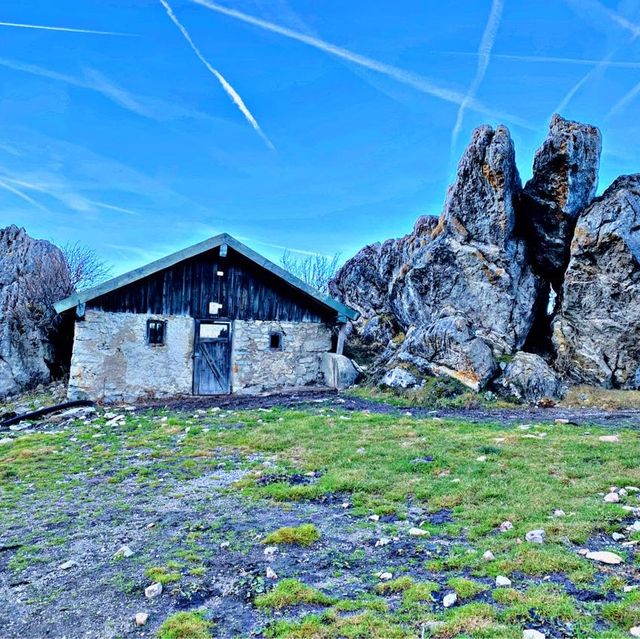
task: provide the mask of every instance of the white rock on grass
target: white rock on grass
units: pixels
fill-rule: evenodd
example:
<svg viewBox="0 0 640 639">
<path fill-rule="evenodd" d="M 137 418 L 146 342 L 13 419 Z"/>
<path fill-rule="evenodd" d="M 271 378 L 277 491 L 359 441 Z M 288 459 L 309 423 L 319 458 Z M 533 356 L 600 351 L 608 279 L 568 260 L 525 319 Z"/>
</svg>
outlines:
<svg viewBox="0 0 640 639">
<path fill-rule="evenodd" d="M 615 533 L 612 533 L 612 539 L 615 541 L 620 541 L 625 539 L 625 536 L 622 534 L 617 532 L 613 532 Z"/>
<path fill-rule="evenodd" d="M 379 515 L 375 514 L 368 516 L 368 519 L 374 522 L 375 522 L 379 521 L 380 517 Z"/>
<path fill-rule="evenodd" d="M 267 546 L 263 551 L 265 556 L 271 556 L 275 555 L 278 551 L 278 550 L 277 546 Z"/>
<path fill-rule="evenodd" d="M 391 543 L 391 539 L 385 537 L 378 539 L 375 544 L 375 547 L 383 547 Z"/>
<path fill-rule="evenodd" d="M 640 626 L 635 626 L 630 629 L 630 636 L 635 637 L 640 637 Z"/>
<path fill-rule="evenodd" d="M 489 550 L 485 552 L 482 557 L 484 561 L 491 561 L 495 560 L 495 557 L 493 553 Z"/>
<path fill-rule="evenodd" d="M 143 626 L 145 625 L 147 621 L 149 616 L 148 613 L 144 612 L 140 612 L 135 614 L 135 625 L 138 626 Z"/>
<path fill-rule="evenodd" d="M 443 606 L 446 608 L 452 607 L 457 601 L 457 594 L 455 593 L 449 593 L 443 597 Z"/>
<path fill-rule="evenodd" d="M 612 492 L 610 492 L 604 496 L 604 501 L 608 503 L 617 503 L 620 501 L 620 497 L 618 493 Z"/>
<path fill-rule="evenodd" d="M 412 536 L 425 536 L 429 534 L 428 531 L 426 531 L 420 528 L 414 527 L 410 528 L 410 529 L 408 534 Z"/>
<path fill-rule="evenodd" d="M 156 582 L 145 588 L 144 594 L 146 598 L 151 599 L 155 598 L 161 595 L 163 591 L 163 587 L 161 583 Z"/>
<path fill-rule="evenodd" d="M 631 532 L 640 532 L 640 520 L 638 520 L 636 521 L 628 527 L 628 530 Z"/>
<path fill-rule="evenodd" d="M 616 443 L 620 441 L 618 435 L 606 435 L 598 437 L 599 441 L 607 443 Z"/>
<path fill-rule="evenodd" d="M 593 552 L 588 552 L 584 557 L 593 561 L 610 565 L 618 565 L 624 561 L 620 556 L 612 552 L 606 551 L 597 551 Z"/>
<path fill-rule="evenodd" d="M 523 639 L 546 639 L 546 635 L 534 629 L 525 629 L 523 632 Z"/>
<path fill-rule="evenodd" d="M 508 521 L 505 521 L 500 524 L 499 528 L 500 532 L 506 532 L 514 528 L 512 522 Z"/>
<path fill-rule="evenodd" d="M 505 576 L 500 575 L 496 577 L 495 583 L 497 587 L 510 587 L 512 583 L 510 579 Z"/>
<path fill-rule="evenodd" d="M 72 560 L 68 560 L 60 565 L 59 568 L 61 570 L 68 570 L 76 565 L 76 562 Z"/>
<path fill-rule="evenodd" d="M 554 509 L 553 516 L 557 518 L 558 518 L 566 516 L 566 514 L 564 510 L 560 509 L 556 509 L 555 511 Z"/>
<path fill-rule="evenodd" d="M 543 544 L 545 540 L 545 531 L 542 529 L 538 529 L 527 532 L 525 537 L 526 541 L 531 542 L 529 543 Z"/>
<path fill-rule="evenodd" d="M 378 574 L 380 581 L 388 581 L 392 579 L 394 575 L 390 572 L 382 572 Z"/>
<path fill-rule="evenodd" d="M 124 545 L 117 550 L 113 557 L 115 559 L 128 558 L 134 555 L 134 553 L 128 545 Z"/>
<path fill-rule="evenodd" d="M 266 578 L 269 579 L 274 580 L 278 579 L 278 576 L 276 572 L 269 566 L 268 566 L 266 570 Z"/>
</svg>

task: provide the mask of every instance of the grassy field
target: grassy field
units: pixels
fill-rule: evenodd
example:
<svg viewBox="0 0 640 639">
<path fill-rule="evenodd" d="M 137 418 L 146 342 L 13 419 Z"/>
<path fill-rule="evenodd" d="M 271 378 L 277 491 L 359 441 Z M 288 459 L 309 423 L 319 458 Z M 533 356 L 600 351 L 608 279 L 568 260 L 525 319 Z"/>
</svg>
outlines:
<svg viewBox="0 0 640 639">
<path fill-rule="evenodd" d="M 219 492 L 239 498 L 249 511 L 258 504 L 296 515 L 304 504 L 314 504 L 316 519 L 253 534 L 236 533 L 239 554 L 261 556 L 270 545 L 296 554 L 296 566 L 283 562 L 276 578 L 266 580 L 243 604 L 259 615 L 259 636 L 303 638 L 428 637 L 520 638 L 524 628 L 536 627 L 549 637 L 612 638 L 629 636 L 630 627 L 640 624 L 640 591 L 630 589 L 640 583 L 639 532 L 628 532 L 625 527 L 638 518 L 629 509 L 640 506 L 634 487 L 640 486 L 640 431 L 616 430 L 619 442 L 600 440 L 613 432 L 564 424 L 475 425 L 438 419 L 419 419 L 405 414 L 372 415 L 319 404 L 302 410 L 274 409 L 245 412 L 210 410 L 185 415 L 159 411 L 137 414 L 123 412 L 120 420 L 108 415 L 43 432 L 17 433 L 0 445 L 0 538 L 10 547 L 33 503 L 60 503 L 90 494 L 90 479 L 111 489 L 134 484 L 142 496 L 219 472 L 228 464 L 241 469 L 237 479 Z M 207 580 L 212 562 L 204 561 L 196 533 L 175 540 L 171 557 L 143 556 L 132 569 L 139 579 L 162 582 L 171 598 L 171 585 L 187 578 Z M 150 626 L 159 637 L 177 639 L 229 636 L 221 624 L 208 616 L 206 601 L 196 609 L 176 612 L 170 605 Z M 0 566 L 4 574 L 37 574 L 47 563 L 47 546 L 66 543 L 58 525 L 52 535 L 41 532 L 19 543 Z M 333 529 L 323 519 L 323 508 L 330 508 L 332 527 L 343 509 L 354 539 L 350 555 L 331 551 Z M 315 556 L 321 547 L 330 560 L 329 572 L 336 588 L 312 581 Z M 607 566 L 585 559 L 580 549 L 615 551 L 624 561 L 619 566 Z M 606 503 L 602 497 L 613 487 L 630 487 L 617 503 Z M 526 532 L 544 529 L 544 544 L 526 542 Z M 509 577 L 511 587 L 495 587 L 496 576 Z M 444 608 L 443 597 L 455 592 L 455 606 Z M 203 534 L 211 534 L 212 522 L 205 521 Z M 130 629 L 114 636 L 138 636 Z M 128 595 L 144 603 L 137 591 Z M 302 569 L 307 555 L 310 570 Z M 615 542 L 612 533 L 625 534 Z M 490 550 L 494 559 L 482 558 Z"/>
</svg>

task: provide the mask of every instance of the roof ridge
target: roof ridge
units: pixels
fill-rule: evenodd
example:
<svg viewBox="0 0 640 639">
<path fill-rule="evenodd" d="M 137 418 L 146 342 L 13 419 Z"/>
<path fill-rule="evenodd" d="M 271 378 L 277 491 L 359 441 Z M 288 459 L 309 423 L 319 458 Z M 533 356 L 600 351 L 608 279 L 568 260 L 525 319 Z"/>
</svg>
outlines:
<svg viewBox="0 0 640 639">
<path fill-rule="evenodd" d="M 170 267 L 178 263 L 225 244 L 255 263 L 322 304 L 334 310 L 342 317 L 355 320 L 359 315 L 357 311 L 339 302 L 330 296 L 320 292 L 282 267 L 274 263 L 225 232 L 220 234 L 137 268 L 90 288 L 76 292 L 66 298 L 55 303 L 54 307 L 57 313 L 62 313 L 103 295 L 140 280 L 148 276 Z"/>
</svg>

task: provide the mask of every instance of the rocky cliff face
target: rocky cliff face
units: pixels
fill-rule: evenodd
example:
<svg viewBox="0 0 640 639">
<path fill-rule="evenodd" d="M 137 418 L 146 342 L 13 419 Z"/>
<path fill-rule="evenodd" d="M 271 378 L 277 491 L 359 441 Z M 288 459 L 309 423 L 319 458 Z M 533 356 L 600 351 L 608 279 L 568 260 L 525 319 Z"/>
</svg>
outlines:
<svg viewBox="0 0 640 639">
<path fill-rule="evenodd" d="M 24 230 L 12 225 L 0 231 L 0 398 L 51 379 L 51 371 L 56 367 L 57 353 L 56 319 L 52 304 L 69 293 L 71 288 L 67 266 L 61 251 L 50 242 L 30 238 Z"/>
<path fill-rule="evenodd" d="M 376 361 L 370 370 L 378 380 L 386 371 L 398 366 L 425 373 L 450 375 L 477 390 L 493 382 L 497 388 L 520 388 L 519 395 L 537 399 L 545 391 L 558 395 L 564 387 L 549 364 L 562 365 L 562 373 L 576 363 L 575 379 L 615 385 L 630 385 L 640 363 L 640 352 L 630 342 L 637 333 L 640 307 L 632 308 L 637 264 L 634 218 L 638 213 L 637 183 L 631 177 L 613 185 L 606 195 L 594 203 L 601 146 L 599 129 L 554 116 L 544 143 L 535 155 L 532 178 L 522 189 L 510 135 L 506 127 L 478 127 L 459 164 L 455 182 L 450 189 L 439 221 L 422 222 L 406 237 L 367 247 L 344 265 L 331 284 L 331 293 L 361 311 L 362 319 L 352 327 L 352 339 L 367 341 L 376 350 Z M 548 309 L 550 290 L 558 292 L 557 317 Z M 608 336 L 598 349 L 598 328 L 607 325 Z M 520 351 L 529 350 L 544 354 L 546 361 Z M 515 357 L 517 364 L 504 371 L 507 362 Z M 608 319 L 596 321 L 598 308 Z M 553 321 L 553 347 L 549 338 Z"/>
<path fill-rule="evenodd" d="M 562 306 L 553 323 L 553 340 L 557 355 L 556 365 L 572 380 L 617 388 L 640 388 L 640 174 L 619 177 L 609 188 L 580 215 L 570 248 L 570 262 L 564 280 Z"/>
</svg>

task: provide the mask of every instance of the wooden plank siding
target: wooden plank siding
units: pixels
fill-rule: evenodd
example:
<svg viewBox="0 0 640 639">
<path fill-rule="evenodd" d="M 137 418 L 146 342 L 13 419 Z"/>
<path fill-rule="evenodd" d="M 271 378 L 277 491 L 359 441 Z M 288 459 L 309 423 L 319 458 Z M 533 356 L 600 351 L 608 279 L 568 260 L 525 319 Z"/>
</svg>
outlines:
<svg viewBox="0 0 640 639">
<path fill-rule="evenodd" d="M 223 305 L 217 316 L 230 319 L 251 320 L 333 322 L 338 317 L 336 312 L 323 306 L 315 300 L 229 247 L 226 257 L 220 257 L 218 247 L 88 301 L 85 307 L 111 312 L 126 312 L 190 316 L 196 318 L 216 318 L 209 314 L 209 302 L 217 302 Z M 224 271 L 224 276 L 217 276 L 218 270 Z"/>
</svg>

